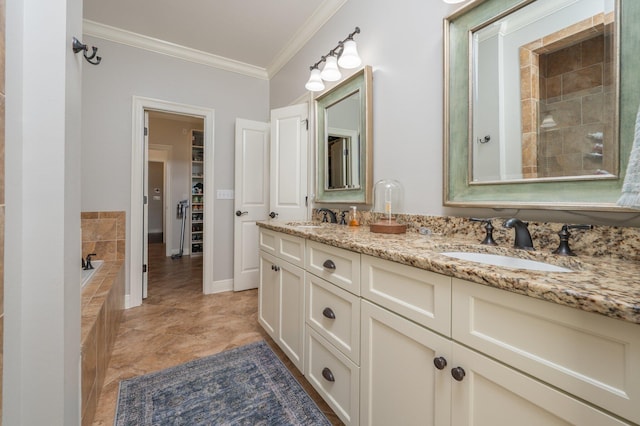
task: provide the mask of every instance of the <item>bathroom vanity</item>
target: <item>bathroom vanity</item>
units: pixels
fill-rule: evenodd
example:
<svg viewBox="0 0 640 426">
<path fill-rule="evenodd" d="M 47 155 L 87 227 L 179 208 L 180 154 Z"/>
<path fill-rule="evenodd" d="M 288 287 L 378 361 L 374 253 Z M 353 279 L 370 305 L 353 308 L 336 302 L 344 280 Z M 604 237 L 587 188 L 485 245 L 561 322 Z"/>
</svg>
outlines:
<svg viewBox="0 0 640 426">
<path fill-rule="evenodd" d="M 346 424 L 498 425 L 531 424 L 623 425 L 640 423 L 640 268 L 636 263 L 590 258 L 544 257 L 548 261 L 573 271 L 564 273 L 530 271 L 487 265 L 443 256 L 442 252 L 491 250 L 475 241 L 412 232 L 402 235 L 372 234 L 365 225 L 355 228 L 330 224 L 286 224 L 273 221 L 260 223 L 260 257 L 259 322 Z M 510 249 L 496 248 L 517 256 L 543 256 Z"/>
</svg>

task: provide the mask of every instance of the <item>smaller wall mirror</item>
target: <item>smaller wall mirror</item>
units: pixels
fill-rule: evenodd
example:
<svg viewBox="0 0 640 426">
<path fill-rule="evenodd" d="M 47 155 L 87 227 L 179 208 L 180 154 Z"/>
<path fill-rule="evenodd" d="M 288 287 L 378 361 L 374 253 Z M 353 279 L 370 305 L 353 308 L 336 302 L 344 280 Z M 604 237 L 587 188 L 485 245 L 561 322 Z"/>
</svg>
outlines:
<svg viewBox="0 0 640 426">
<path fill-rule="evenodd" d="M 320 203 L 371 203 L 372 185 L 372 73 L 370 65 L 366 67 L 325 93 L 316 98 L 317 148 L 317 190 L 316 201 Z"/>
</svg>

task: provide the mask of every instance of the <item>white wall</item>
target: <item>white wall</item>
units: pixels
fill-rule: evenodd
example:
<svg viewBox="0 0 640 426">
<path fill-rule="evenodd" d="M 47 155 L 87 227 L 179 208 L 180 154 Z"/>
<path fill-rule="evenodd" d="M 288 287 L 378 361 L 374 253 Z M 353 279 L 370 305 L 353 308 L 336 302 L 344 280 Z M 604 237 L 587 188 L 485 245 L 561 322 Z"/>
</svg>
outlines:
<svg viewBox="0 0 640 426">
<path fill-rule="evenodd" d="M 121 210 L 127 211 L 127 236 L 130 237 L 131 159 L 132 122 L 132 96 L 138 96 L 215 109 L 215 153 L 214 176 L 216 188 L 211 188 L 209 194 L 215 194 L 215 189 L 232 189 L 234 181 L 234 126 L 236 117 L 268 122 L 269 112 L 268 103 L 269 89 L 267 81 L 228 72 L 92 37 L 84 37 L 87 43 L 97 46 L 103 59 L 99 66 L 85 68 L 83 77 L 82 152 L 82 211 Z M 231 279 L 233 274 L 233 200 L 216 200 L 215 213 L 214 280 Z"/>
<path fill-rule="evenodd" d="M 6 3 L 6 176 L 5 293 L 3 405 L 3 425 L 80 425 L 80 185 L 80 127 L 82 58 L 72 54 L 71 38 L 81 34 L 82 0 L 13 0 Z"/>
<path fill-rule="evenodd" d="M 443 120 L 443 19 L 457 9 L 457 5 L 448 5 L 439 0 L 398 0 L 392 4 L 385 0 L 349 0 L 306 45 L 270 82 L 270 104 L 272 108 L 286 105 L 305 93 L 304 85 L 308 78 L 309 67 L 358 25 L 362 32 L 355 37 L 363 63 L 373 66 L 374 162 L 374 181 L 387 178 L 399 179 L 405 189 L 405 212 L 414 214 L 469 216 L 479 215 L 504 217 L 514 215 L 530 220 L 601 224 L 620 224 L 626 226 L 640 226 L 640 220 L 635 213 L 579 212 L 575 213 L 545 210 L 445 208 L 442 204 Z"/>
</svg>

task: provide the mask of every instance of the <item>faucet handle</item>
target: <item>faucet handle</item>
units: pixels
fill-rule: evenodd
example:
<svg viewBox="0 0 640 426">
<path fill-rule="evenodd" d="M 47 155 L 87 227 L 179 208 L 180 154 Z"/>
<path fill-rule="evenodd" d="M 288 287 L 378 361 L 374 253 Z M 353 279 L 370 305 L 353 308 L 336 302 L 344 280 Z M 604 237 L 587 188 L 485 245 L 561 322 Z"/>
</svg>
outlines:
<svg viewBox="0 0 640 426">
<path fill-rule="evenodd" d="M 485 229 L 486 233 L 485 237 L 481 243 L 481 244 L 486 245 L 498 245 L 493 238 L 493 232 L 494 228 L 492 224 L 492 219 L 474 218 L 470 218 L 470 221 L 477 222 L 485 223 Z"/>
<path fill-rule="evenodd" d="M 341 211 L 340 217 L 340 221 L 339 224 L 342 225 L 347 225 L 346 220 L 345 218 L 347 213 L 349 213 L 349 211 Z"/>
<path fill-rule="evenodd" d="M 560 242 L 558 248 L 551 253 L 566 256 L 576 256 L 569 246 L 569 239 L 570 235 L 569 229 L 593 229 L 593 225 L 587 225 L 583 224 L 579 225 L 572 225 L 564 224 L 558 234 L 560 238 Z"/>
</svg>

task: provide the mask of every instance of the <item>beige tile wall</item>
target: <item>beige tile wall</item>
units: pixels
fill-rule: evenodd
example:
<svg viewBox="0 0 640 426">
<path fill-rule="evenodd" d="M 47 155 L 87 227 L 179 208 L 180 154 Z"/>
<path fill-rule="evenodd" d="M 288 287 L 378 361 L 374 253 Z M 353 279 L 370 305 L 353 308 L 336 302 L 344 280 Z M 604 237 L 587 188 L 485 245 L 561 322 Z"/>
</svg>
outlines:
<svg viewBox="0 0 640 426">
<path fill-rule="evenodd" d="M 4 165 L 5 149 L 5 0 L 0 0 L 0 426 L 2 422 L 2 382 L 3 360 L 3 341 L 4 319 L 4 238 L 5 216 L 5 169 Z"/>
<path fill-rule="evenodd" d="M 81 373 L 82 417 L 82 426 L 91 425 L 104 379 L 124 307 L 124 288 L 125 231 L 125 211 L 111 211 L 109 212 L 81 212 L 82 252 L 83 258 L 89 253 L 96 253 L 95 259 L 108 261 L 96 273 L 92 279 L 82 290 L 81 323 L 81 341 L 82 363 Z"/>
<path fill-rule="evenodd" d="M 82 256 L 85 257 L 90 253 L 96 253 L 95 259 L 99 259 L 108 261 L 125 259 L 125 233 L 126 227 L 125 216 L 125 212 L 121 211 L 111 211 L 109 212 L 82 212 L 81 217 L 82 241 Z"/>
<path fill-rule="evenodd" d="M 524 46 L 520 49 L 523 153 L 522 160 L 524 177 L 540 177 L 573 176 L 599 174 L 606 171 L 614 174 L 616 154 L 614 120 L 615 83 L 612 56 L 607 57 L 605 46 L 613 43 L 613 15 L 599 14 Z M 546 116 L 552 116 L 557 126 L 545 129 L 537 127 Z M 594 140 L 588 134 L 603 133 L 603 140 Z"/>
</svg>

